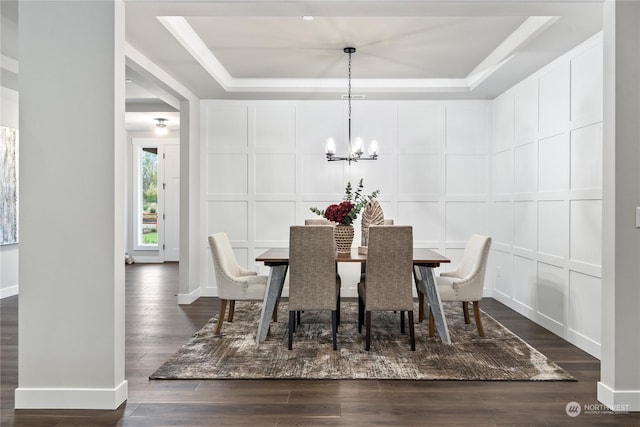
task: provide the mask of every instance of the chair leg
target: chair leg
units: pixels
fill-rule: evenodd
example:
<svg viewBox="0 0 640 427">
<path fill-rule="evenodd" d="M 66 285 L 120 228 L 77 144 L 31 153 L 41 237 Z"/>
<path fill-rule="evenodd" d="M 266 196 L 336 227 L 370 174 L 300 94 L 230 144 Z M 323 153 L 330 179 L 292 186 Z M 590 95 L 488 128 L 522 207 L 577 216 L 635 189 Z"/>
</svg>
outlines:
<svg viewBox="0 0 640 427">
<path fill-rule="evenodd" d="M 295 326 L 295 311 L 289 311 L 289 323 L 288 344 L 288 349 L 292 351 L 292 346 L 293 334 Z"/>
<path fill-rule="evenodd" d="M 434 337 L 435 335 L 435 321 L 431 308 L 429 308 L 429 337 Z"/>
<path fill-rule="evenodd" d="M 223 299 L 220 299 L 220 310 L 218 316 L 218 321 L 214 334 L 216 335 L 220 335 L 220 334 L 224 320 L 227 304 L 227 300 Z"/>
<path fill-rule="evenodd" d="M 337 318 L 338 316 L 337 311 L 332 311 L 332 330 L 333 350 L 337 350 L 337 339 L 336 334 L 337 336 Z"/>
<path fill-rule="evenodd" d="M 358 333 L 362 333 L 362 326 L 364 322 L 364 303 L 360 296 L 358 298 Z"/>
<path fill-rule="evenodd" d="M 232 322 L 233 320 L 234 313 L 235 309 L 235 300 L 230 300 L 228 318 L 228 322 Z"/>
<path fill-rule="evenodd" d="M 405 320 L 404 311 L 400 311 L 400 317 L 401 333 L 404 334 L 405 332 Z"/>
<path fill-rule="evenodd" d="M 301 321 L 301 311 L 298 311 L 296 312 L 297 316 L 297 325 L 300 325 Z"/>
<path fill-rule="evenodd" d="M 462 302 L 463 311 L 465 324 L 470 324 L 470 320 L 469 311 L 468 302 L 464 301 L 465 302 Z"/>
<path fill-rule="evenodd" d="M 473 304 L 475 322 L 478 330 L 479 336 L 484 337 L 484 332 L 481 320 L 480 313 L 479 301 L 474 301 Z"/>
<path fill-rule="evenodd" d="M 419 304 L 418 319 L 418 323 L 422 322 L 424 318 L 424 294 L 420 291 L 418 289 L 418 300 Z"/>
<path fill-rule="evenodd" d="M 409 311 L 408 310 L 409 329 L 410 337 L 411 351 L 415 351 L 415 338 L 414 319 L 414 315 L 413 310 Z"/>
<path fill-rule="evenodd" d="M 336 306 L 337 325 L 340 325 L 341 321 L 340 314 L 340 306 L 341 296 L 340 289 L 338 292 Z"/>
<path fill-rule="evenodd" d="M 365 346 L 365 350 L 368 351 L 370 350 L 371 334 L 371 311 L 366 311 L 366 327 L 365 325 L 366 331 Z"/>
<path fill-rule="evenodd" d="M 277 300 L 276 303 L 274 307 L 274 310 L 272 316 L 272 320 L 273 322 L 277 322 L 277 318 L 278 308 L 279 303 Z"/>
</svg>

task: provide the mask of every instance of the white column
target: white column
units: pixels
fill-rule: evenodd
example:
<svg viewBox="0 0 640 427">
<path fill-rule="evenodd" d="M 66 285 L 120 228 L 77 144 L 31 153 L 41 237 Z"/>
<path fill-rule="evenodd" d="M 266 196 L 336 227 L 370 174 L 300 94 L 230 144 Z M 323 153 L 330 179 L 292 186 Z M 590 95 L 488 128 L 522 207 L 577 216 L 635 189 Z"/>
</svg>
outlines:
<svg viewBox="0 0 640 427">
<path fill-rule="evenodd" d="M 598 385 L 598 400 L 615 410 L 640 411 L 640 335 L 638 331 L 640 319 L 640 229 L 636 227 L 636 208 L 640 206 L 640 2 L 608 0 L 604 6 L 604 118 L 603 122 L 604 142 L 603 194 L 602 331 L 601 379 Z"/>
<path fill-rule="evenodd" d="M 200 257 L 206 237 L 201 234 L 200 221 L 201 211 L 199 201 L 201 197 L 200 192 L 200 140 L 199 125 L 200 121 L 199 100 L 185 100 L 180 102 L 180 180 L 181 184 L 180 219 L 180 251 L 178 304 L 189 304 L 201 297 L 200 268 Z"/>
<path fill-rule="evenodd" d="M 89 1 L 21 1 L 19 5 L 20 89 L 20 214 L 19 383 L 15 395 L 16 408 L 114 409 L 127 399 L 127 383 L 124 378 L 124 168 L 125 163 L 124 98 L 125 84 L 124 61 L 124 4 L 119 0 Z"/>
</svg>

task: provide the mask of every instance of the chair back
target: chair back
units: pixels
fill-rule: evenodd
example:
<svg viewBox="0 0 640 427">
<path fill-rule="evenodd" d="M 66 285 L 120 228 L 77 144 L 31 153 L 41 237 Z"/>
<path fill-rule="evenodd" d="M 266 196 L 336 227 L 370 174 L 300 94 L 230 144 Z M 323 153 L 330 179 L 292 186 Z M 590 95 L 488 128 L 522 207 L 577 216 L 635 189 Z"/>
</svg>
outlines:
<svg viewBox="0 0 640 427">
<path fill-rule="evenodd" d="M 289 253 L 289 310 L 335 310 L 337 298 L 336 269 L 336 256 L 337 252 L 334 235 L 334 227 L 330 225 L 316 225 L 312 226 L 290 226 Z"/>
<path fill-rule="evenodd" d="M 336 224 L 327 219 L 305 219 L 305 225 L 334 225 Z"/>
<path fill-rule="evenodd" d="M 213 259 L 217 283 L 220 283 L 227 279 L 232 279 L 240 276 L 239 266 L 236 259 L 229 240 L 227 234 L 223 232 L 214 234 L 210 235 L 209 234 L 208 239 Z"/>
<path fill-rule="evenodd" d="M 491 243 L 491 238 L 487 236 L 476 234 L 470 235 L 470 237 L 466 245 L 462 259 L 459 265 L 456 269 L 458 273 L 457 276 L 461 278 L 468 278 L 472 276 L 479 276 L 480 280 L 484 279 Z"/>
<path fill-rule="evenodd" d="M 395 226 L 379 225 L 369 227 L 369 242 L 366 266 L 366 310 L 413 310 L 413 271 L 413 239 L 411 226 Z"/>
</svg>

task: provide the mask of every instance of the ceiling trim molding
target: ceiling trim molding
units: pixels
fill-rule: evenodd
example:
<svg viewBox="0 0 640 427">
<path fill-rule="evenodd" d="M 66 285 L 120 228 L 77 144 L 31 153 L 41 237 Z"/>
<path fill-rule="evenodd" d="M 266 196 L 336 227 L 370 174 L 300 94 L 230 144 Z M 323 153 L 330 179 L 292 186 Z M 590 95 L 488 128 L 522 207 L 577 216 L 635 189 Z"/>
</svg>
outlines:
<svg viewBox="0 0 640 427">
<path fill-rule="evenodd" d="M 357 90 L 369 92 L 471 92 L 497 71 L 516 55 L 519 49 L 538 36 L 558 20 L 559 16 L 531 16 L 502 42 L 464 78 L 392 79 L 353 79 L 353 87 Z M 266 78 L 235 78 L 229 73 L 183 16 L 157 16 L 158 20 L 169 32 L 198 62 L 218 83 L 227 92 L 248 92 L 271 93 L 277 92 L 324 93 L 339 93 L 344 91 L 344 79 Z"/>
<path fill-rule="evenodd" d="M 125 55 L 128 61 L 132 62 L 140 68 L 151 75 L 155 79 L 161 82 L 173 91 L 180 96 L 173 97 L 173 100 L 169 99 L 162 99 L 173 107 L 179 110 L 180 109 L 178 97 L 181 97 L 190 101 L 197 101 L 200 99 L 187 88 L 139 51 L 127 42 L 125 42 Z M 173 104 L 177 102 L 177 106 Z M 132 65 L 128 63 L 127 65 Z"/>
</svg>

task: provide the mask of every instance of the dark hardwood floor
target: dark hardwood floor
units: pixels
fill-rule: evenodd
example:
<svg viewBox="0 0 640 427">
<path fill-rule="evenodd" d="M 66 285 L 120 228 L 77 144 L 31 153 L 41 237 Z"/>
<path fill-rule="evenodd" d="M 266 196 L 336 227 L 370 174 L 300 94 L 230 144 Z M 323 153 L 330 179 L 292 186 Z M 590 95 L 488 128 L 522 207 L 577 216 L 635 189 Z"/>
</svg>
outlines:
<svg viewBox="0 0 640 427">
<path fill-rule="evenodd" d="M 596 394 L 596 384 L 599 378 L 599 361 L 492 299 L 482 300 L 484 310 L 575 376 L 578 382 L 493 382 L 433 381 L 241 380 L 179 381 L 149 381 L 148 376 L 168 358 L 216 313 L 218 306 L 216 298 L 202 298 L 188 306 L 177 306 L 178 272 L 177 264 L 137 264 L 126 267 L 126 378 L 129 383 L 129 400 L 114 411 L 84 410 L 14 410 L 14 391 L 17 386 L 18 296 L 0 300 L 1 322 L 1 387 L 0 418 L 2 426 L 256 426 L 305 426 L 320 425 L 359 426 L 403 426 L 472 425 L 476 426 L 539 425 L 640 425 L 640 414 L 616 414 L 599 410 Z M 596 414 L 581 414 L 574 418 L 568 416 L 565 407 L 571 401 L 596 406 L 591 408 Z"/>
</svg>

